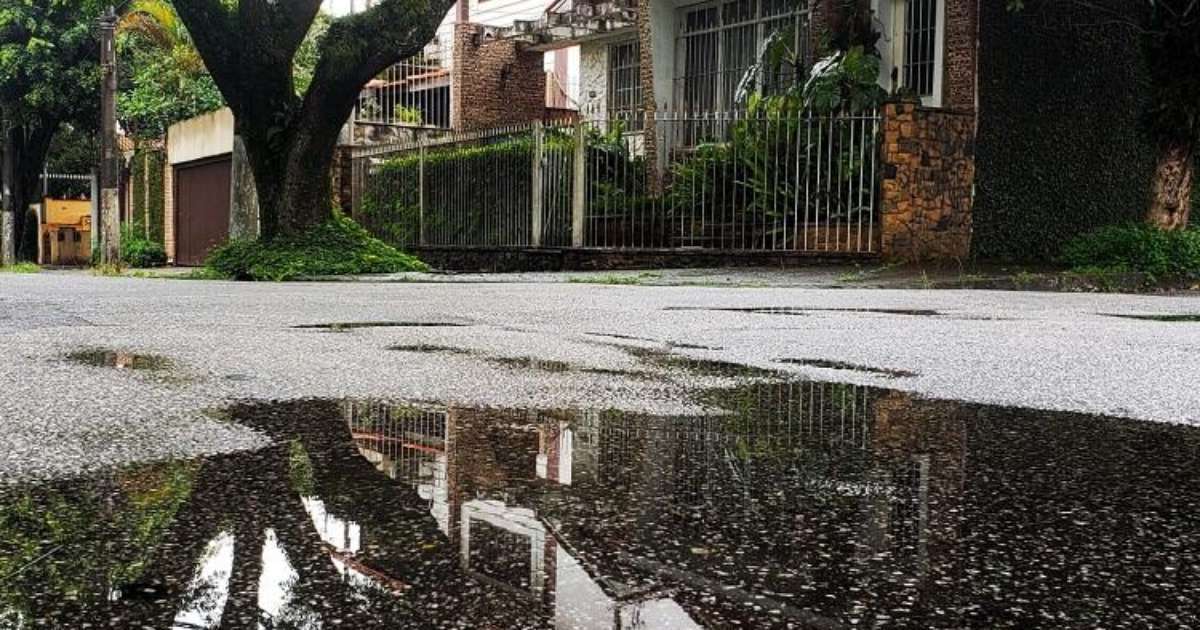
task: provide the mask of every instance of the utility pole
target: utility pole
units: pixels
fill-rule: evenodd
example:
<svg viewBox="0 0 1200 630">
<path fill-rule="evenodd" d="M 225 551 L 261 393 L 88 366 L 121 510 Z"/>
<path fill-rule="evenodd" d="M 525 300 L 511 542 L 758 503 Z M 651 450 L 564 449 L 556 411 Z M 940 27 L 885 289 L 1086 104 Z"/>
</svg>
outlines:
<svg viewBox="0 0 1200 630">
<path fill-rule="evenodd" d="M 98 20 L 101 47 L 102 99 L 100 184 L 101 263 L 114 263 L 120 260 L 120 236 L 119 191 L 120 154 L 117 144 L 116 121 L 117 70 L 115 44 L 115 32 L 117 21 L 115 10 L 110 6 Z"/>
</svg>

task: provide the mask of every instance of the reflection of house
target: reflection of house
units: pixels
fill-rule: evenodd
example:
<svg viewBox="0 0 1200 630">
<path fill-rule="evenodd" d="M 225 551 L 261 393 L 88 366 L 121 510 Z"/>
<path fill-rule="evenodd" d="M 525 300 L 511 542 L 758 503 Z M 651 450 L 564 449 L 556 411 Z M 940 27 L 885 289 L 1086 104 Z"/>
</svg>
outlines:
<svg viewBox="0 0 1200 630">
<path fill-rule="evenodd" d="M 50 265 L 70 265 L 85 264 L 90 261 L 91 249 L 91 202 L 86 200 L 45 199 L 42 206 L 43 212 L 40 233 L 38 263 Z"/>
<path fill-rule="evenodd" d="M 703 2 L 676 0 L 601 2 L 594 0 L 564 0 L 555 3 L 538 19 L 495 30 L 496 36 L 520 41 L 537 51 L 579 46 L 581 59 L 580 105 L 600 116 L 632 115 L 646 108 L 725 111 L 737 106 L 738 90 L 760 88 L 769 91 L 795 78 L 793 62 L 807 67 L 834 17 L 834 1 L 794 2 L 790 0 L 727 0 Z M 974 71 L 974 0 L 873 0 L 862 3 L 862 10 L 874 12 L 874 25 L 883 35 L 879 48 L 884 60 L 879 83 L 890 91 L 906 90 L 918 94 L 929 106 L 973 107 Z M 781 40 L 786 44 L 788 63 L 768 71 L 759 65 L 766 43 Z"/>
<path fill-rule="evenodd" d="M 443 410 L 356 404 L 346 413 L 359 450 L 382 471 L 434 498 L 427 507 L 460 555 L 461 567 L 471 576 L 527 599 L 534 608 L 575 628 L 693 627 L 718 609 L 751 626 L 758 617 L 747 604 L 778 606 L 783 620 L 804 618 L 808 607 L 828 609 L 828 602 L 812 600 L 814 582 L 845 593 L 865 587 L 900 602 L 929 577 L 930 567 L 955 539 L 953 517 L 962 488 L 963 449 L 961 421 L 951 409 L 931 420 L 925 403 L 892 396 L 882 399 L 866 388 L 808 383 L 746 387 L 739 414 L 672 418 L 604 412 L 537 412 L 448 408 Z M 774 567 L 769 579 L 747 567 Z M 713 562 L 737 557 L 737 567 Z M 720 594 L 715 602 L 700 593 Z"/>
</svg>

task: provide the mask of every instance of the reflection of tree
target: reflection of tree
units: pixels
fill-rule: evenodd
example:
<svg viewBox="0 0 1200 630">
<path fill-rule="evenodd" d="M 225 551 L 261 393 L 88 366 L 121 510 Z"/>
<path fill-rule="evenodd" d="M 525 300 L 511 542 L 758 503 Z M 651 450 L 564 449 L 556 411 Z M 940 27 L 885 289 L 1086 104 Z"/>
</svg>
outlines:
<svg viewBox="0 0 1200 630">
<path fill-rule="evenodd" d="M 144 576 L 150 551 L 162 540 L 180 506 L 189 498 L 196 466 L 187 462 L 134 467 L 92 480 L 73 480 L 32 488 L 17 488 L 12 499 L 0 499 L 0 608 L 22 616 L 43 615 L 44 610 L 58 610 L 71 616 L 87 609 L 106 606 L 111 594 L 135 589 Z"/>
</svg>

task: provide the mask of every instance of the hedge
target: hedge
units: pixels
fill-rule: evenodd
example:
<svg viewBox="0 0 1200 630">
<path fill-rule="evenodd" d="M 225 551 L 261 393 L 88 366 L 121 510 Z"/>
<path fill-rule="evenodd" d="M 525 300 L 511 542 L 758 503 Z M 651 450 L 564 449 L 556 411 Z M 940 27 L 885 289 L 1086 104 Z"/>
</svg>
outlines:
<svg viewBox="0 0 1200 630">
<path fill-rule="evenodd" d="M 165 155 L 161 150 L 139 149 L 132 160 L 130 178 L 133 215 L 140 222 L 148 219 L 149 240 L 160 245 L 164 245 L 164 207 L 165 201 L 164 176 Z M 147 216 L 146 201 L 146 185 L 145 172 L 149 168 L 149 216 Z"/>
<path fill-rule="evenodd" d="M 1008 12 L 1005 1 L 980 3 L 979 118 L 977 157 L 977 195 L 974 210 L 974 254 L 981 258 L 1053 260 L 1072 237 L 1102 226 L 1139 221 L 1147 203 L 1154 153 L 1140 125 L 1147 93 L 1145 64 L 1135 33 L 1119 26 L 1096 26 L 1095 14 L 1073 13 L 1069 3 L 1029 2 L 1021 13 Z"/>
</svg>

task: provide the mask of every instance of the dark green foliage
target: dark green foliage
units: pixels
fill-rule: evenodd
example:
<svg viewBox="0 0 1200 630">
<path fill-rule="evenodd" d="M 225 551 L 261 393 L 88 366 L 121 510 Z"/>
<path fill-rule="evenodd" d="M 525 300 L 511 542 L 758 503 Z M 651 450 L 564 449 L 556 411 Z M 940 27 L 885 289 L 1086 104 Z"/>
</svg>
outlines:
<svg viewBox="0 0 1200 630">
<path fill-rule="evenodd" d="M 136 268 L 145 268 L 161 266 L 166 263 L 166 253 L 162 244 L 146 238 L 144 229 L 138 222 L 122 227 L 120 250 L 121 260 L 128 266 Z"/>
<path fill-rule="evenodd" d="M 213 250 L 207 261 L 207 266 L 219 274 L 238 279 L 281 281 L 302 277 L 412 271 L 425 271 L 429 268 L 416 258 L 403 253 L 375 238 L 348 217 L 335 216 L 295 237 L 283 237 L 262 241 L 232 241 Z"/>
<path fill-rule="evenodd" d="M 1145 138 L 1143 122 L 1148 97 L 1147 72 L 1136 32 L 1121 25 L 1097 25 L 1095 15 L 1065 3 L 1028 3 L 1024 12 L 1012 14 L 1001 1 L 980 3 L 979 126 L 977 141 L 977 194 L 974 207 L 973 255 L 984 259 L 1053 260 L 1070 238 L 1097 227 L 1140 220 L 1146 208 L 1154 162 L 1154 145 Z"/>
<path fill-rule="evenodd" d="M 1166 231 L 1144 224 L 1130 224 L 1118 226 L 1107 226 L 1074 238 L 1063 247 L 1062 261 L 1079 270 L 1095 270 L 1148 273 L 1155 276 L 1179 275 L 1190 276 L 1200 276 L 1200 229 Z"/>
</svg>

